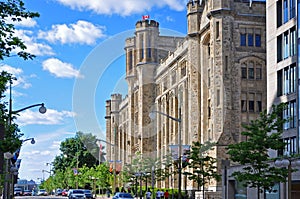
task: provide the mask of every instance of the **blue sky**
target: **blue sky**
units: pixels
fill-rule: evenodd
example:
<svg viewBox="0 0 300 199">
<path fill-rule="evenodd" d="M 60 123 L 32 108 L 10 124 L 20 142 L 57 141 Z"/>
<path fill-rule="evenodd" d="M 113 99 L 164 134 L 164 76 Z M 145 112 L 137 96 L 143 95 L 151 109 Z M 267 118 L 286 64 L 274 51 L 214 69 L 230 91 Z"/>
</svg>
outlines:
<svg viewBox="0 0 300 199">
<path fill-rule="evenodd" d="M 23 139 L 34 137 L 36 141 L 34 145 L 24 141 L 19 158 L 22 159 L 19 175 L 21 179 L 35 180 L 48 177 L 49 173 L 42 173 L 43 169 L 47 170 L 51 168 L 45 164 L 52 162 L 55 156 L 59 154 L 59 143 L 69 137 L 74 137 L 76 131 L 95 134 L 98 138 L 105 138 L 105 102 L 113 92 L 126 93 L 126 86 L 124 78 L 125 70 L 124 48 L 125 38 L 133 36 L 135 24 L 144 15 L 150 15 L 150 19 L 160 22 L 161 35 L 177 35 L 186 36 L 186 0 L 124 0 L 120 1 L 114 0 L 24 0 L 26 8 L 40 13 L 40 17 L 30 20 L 23 20 L 21 24 L 16 24 L 17 29 L 16 34 L 24 40 L 29 52 L 37 56 L 34 60 L 26 61 L 15 57 L 7 58 L 1 62 L 0 69 L 10 72 L 16 76 L 18 80 L 12 86 L 13 100 L 13 111 L 38 103 L 45 103 L 47 110 L 47 114 L 38 114 L 38 108 L 33 108 L 20 113 L 16 121 L 24 135 Z"/>
</svg>

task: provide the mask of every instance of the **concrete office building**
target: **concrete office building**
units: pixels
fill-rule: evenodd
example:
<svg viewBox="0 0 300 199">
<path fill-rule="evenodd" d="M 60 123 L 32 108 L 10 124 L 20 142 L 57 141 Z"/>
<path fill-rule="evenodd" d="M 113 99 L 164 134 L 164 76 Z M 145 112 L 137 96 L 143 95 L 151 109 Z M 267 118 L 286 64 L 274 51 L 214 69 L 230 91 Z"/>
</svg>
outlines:
<svg viewBox="0 0 300 199">
<path fill-rule="evenodd" d="M 289 118 L 289 120 L 284 126 L 283 140 L 286 144 L 285 150 L 282 152 L 272 152 L 273 157 L 285 155 L 289 156 L 295 154 L 299 154 L 299 83 L 299 60 L 300 56 L 299 29 L 299 3 L 295 0 L 268 0 L 266 4 L 267 22 L 267 103 L 267 107 L 269 110 L 272 104 L 278 104 L 281 102 L 287 102 L 287 108 L 283 114 L 283 118 Z M 296 172 L 292 174 L 290 187 L 288 183 L 280 185 L 279 194 L 284 199 L 290 191 L 291 198 L 298 198 L 300 194 L 300 172 Z M 293 164 L 291 168 L 295 168 Z"/>
</svg>

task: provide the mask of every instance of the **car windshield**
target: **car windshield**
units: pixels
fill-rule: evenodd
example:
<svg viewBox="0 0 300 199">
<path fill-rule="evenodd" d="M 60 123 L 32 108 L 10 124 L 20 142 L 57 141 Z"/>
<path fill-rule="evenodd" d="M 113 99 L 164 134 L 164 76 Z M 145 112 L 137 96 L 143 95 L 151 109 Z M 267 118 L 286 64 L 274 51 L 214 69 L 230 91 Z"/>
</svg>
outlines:
<svg viewBox="0 0 300 199">
<path fill-rule="evenodd" d="M 91 190 L 84 190 L 85 193 L 91 193 Z"/>
<path fill-rule="evenodd" d="M 76 194 L 83 194 L 85 193 L 81 190 L 73 190 L 73 193 Z"/>
<path fill-rule="evenodd" d="M 134 198 L 130 195 L 132 194 L 126 193 L 123 193 L 119 194 L 119 197 L 124 198 Z"/>
</svg>

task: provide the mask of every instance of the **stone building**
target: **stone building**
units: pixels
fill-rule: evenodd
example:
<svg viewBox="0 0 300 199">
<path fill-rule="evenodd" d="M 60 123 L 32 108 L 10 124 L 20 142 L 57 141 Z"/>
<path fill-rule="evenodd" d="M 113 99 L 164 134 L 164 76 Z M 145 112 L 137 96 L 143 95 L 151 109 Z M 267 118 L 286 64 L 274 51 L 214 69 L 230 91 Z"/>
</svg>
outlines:
<svg viewBox="0 0 300 199">
<path fill-rule="evenodd" d="M 123 164 L 129 163 L 137 150 L 145 156 L 156 157 L 160 158 L 167 154 L 170 145 L 191 145 L 193 141 L 209 141 L 219 143 L 209 154 L 217 158 L 218 171 L 222 173 L 222 160 L 227 158 L 225 148 L 228 144 L 238 142 L 244 139 L 240 134 L 242 129 L 240 124 L 247 123 L 256 118 L 261 110 L 266 109 L 266 45 L 265 2 L 260 1 L 234 0 L 192 0 L 187 3 L 187 23 L 188 31 L 186 37 L 161 36 L 159 32 L 159 23 L 153 20 L 143 20 L 136 23 L 135 35 L 127 39 L 125 44 L 126 58 L 126 78 L 128 85 L 128 95 L 124 98 L 118 94 L 113 94 L 106 104 L 106 139 L 115 146 L 107 146 L 107 160 L 121 160 Z M 224 182 L 212 182 L 205 187 L 206 195 L 216 198 L 225 198 L 222 194 Z M 178 177 L 177 180 L 169 179 L 163 182 L 156 182 L 157 187 L 178 188 Z M 197 184 L 182 177 L 181 189 L 196 190 Z M 151 120 L 150 115 L 155 110 L 157 114 L 155 120 Z M 229 189 L 234 193 L 234 182 Z M 179 122 L 169 118 L 181 119 Z"/>
</svg>

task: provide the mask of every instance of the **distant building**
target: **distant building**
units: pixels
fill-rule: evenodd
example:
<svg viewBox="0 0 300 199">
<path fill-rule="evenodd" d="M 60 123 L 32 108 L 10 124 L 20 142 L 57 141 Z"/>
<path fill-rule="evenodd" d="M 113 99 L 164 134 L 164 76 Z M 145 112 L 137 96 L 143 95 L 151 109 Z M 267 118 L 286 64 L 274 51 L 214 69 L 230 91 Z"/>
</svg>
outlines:
<svg viewBox="0 0 300 199">
<path fill-rule="evenodd" d="M 38 186 L 35 181 L 31 180 L 29 181 L 25 179 L 18 179 L 17 183 L 13 186 L 17 187 L 22 188 L 23 192 L 25 190 L 31 190 L 35 189 L 33 190 L 37 189 Z"/>
<path fill-rule="evenodd" d="M 113 144 L 117 150 L 113 150 L 113 146 L 107 145 L 107 160 L 121 160 L 123 164 L 131 162 L 132 158 L 137 151 L 141 152 L 144 157 L 156 157 L 161 158 L 168 153 L 170 145 L 178 145 L 180 136 L 182 145 L 191 145 L 194 140 L 203 143 L 207 141 L 216 142 L 220 145 L 209 154 L 217 158 L 218 171 L 222 173 L 222 160 L 227 158 L 225 147 L 229 144 L 238 142 L 246 138 L 239 135 L 242 130 L 241 124 L 247 123 L 256 118 L 262 110 L 267 108 L 266 71 L 266 45 L 265 2 L 240 0 L 224 0 L 212 1 L 190 0 L 187 5 L 187 21 L 188 31 L 185 37 L 162 36 L 159 32 L 159 22 L 152 20 L 142 20 L 137 22 L 135 26 L 136 30 L 134 36 L 127 39 L 125 44 L 126 58 L 126 78 L 128 85 L 128 95 L 124 98 L 119 94 L 112 94 L 110 99 L 106 101 L 106 135 L 107 141 Z M 224 183 L 211 181 L 205 188 L 207 198 L 224 198 Z M 175 118 L 181 118 L 181 137 L 178 133 L 179 123 L 157 113 L 154 123 L 148 115 L 154 110 L 159 111 Z M 170 178 L 163 182 L 155 182 L 158 187 L 177 188 L 178 180 Z M 198 187 L 196 183 L 188 180 L 182 176 L 182 190 L 194 190 Z M 232 197 L 235 193 L 235 181 L 230 181 L 229 188 Z"/>
</svg>

